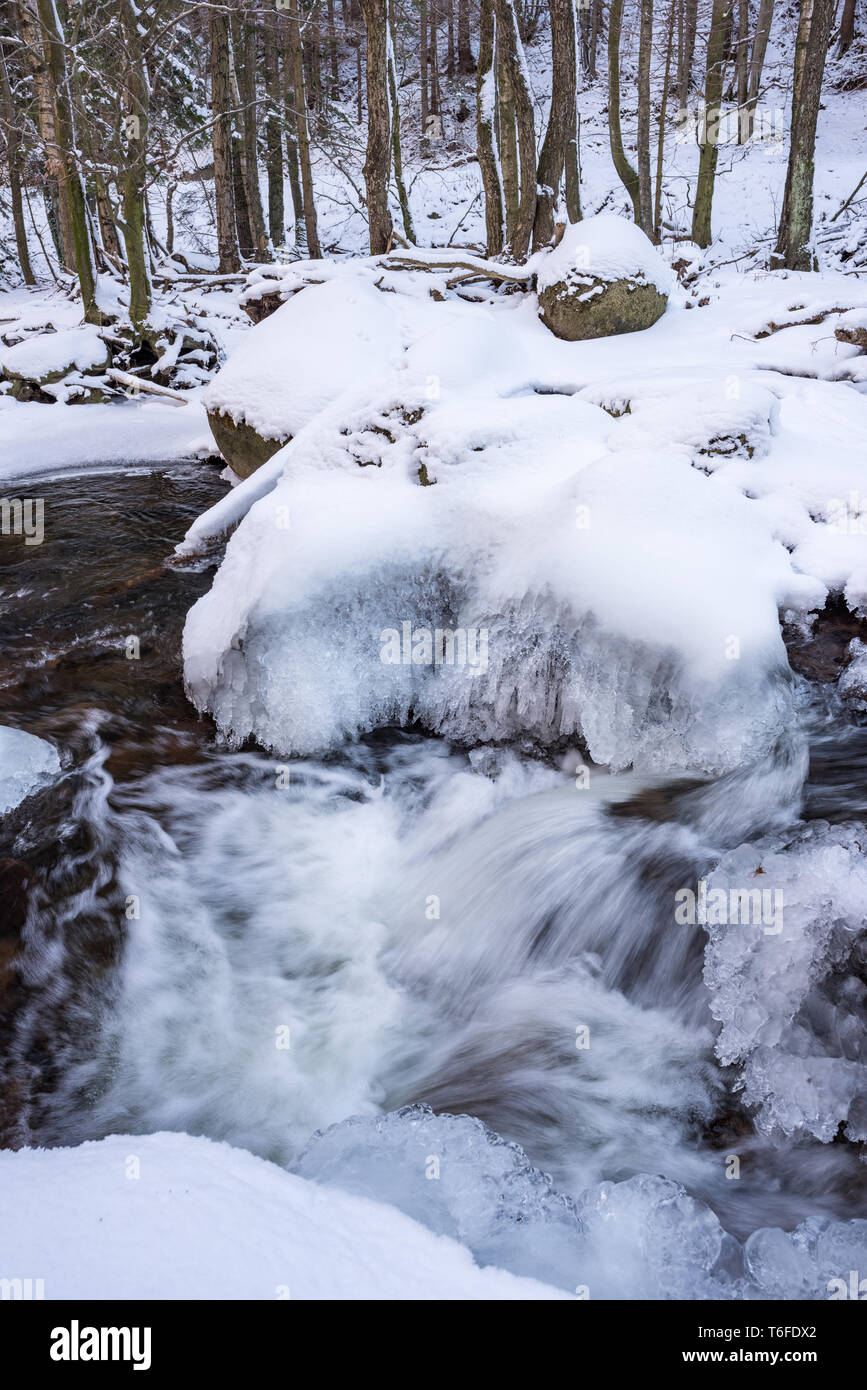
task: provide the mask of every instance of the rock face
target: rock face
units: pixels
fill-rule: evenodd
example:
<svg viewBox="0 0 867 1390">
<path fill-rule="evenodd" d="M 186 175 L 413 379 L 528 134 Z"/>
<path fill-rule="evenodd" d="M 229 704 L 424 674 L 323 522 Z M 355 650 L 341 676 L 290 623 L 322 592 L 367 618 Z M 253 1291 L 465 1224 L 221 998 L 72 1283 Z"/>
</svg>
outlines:
<svg viewBox="0 0 867 1390">
<path fill-rule="evenodd" d="M 602 215 L 569 226 L 560 244 L 541 261 L 537 275 L 539 314 L 544 324 L 559 338 L 573 341 L 638 331 L 651 327 L 664 313 L 674 276 L 646 235 L 632 223 L 613 215 Z"/>
<path fill-rule="evenodd" d="M 245 422 L 235 423 L 231 417 L 218 411 L 208 411 L 208 419 L 216 444 L 235 474 L 242 479 L 247 477 L 268 460 L 290 437 L 268 438 L 261 435 Z"/>
</svg>

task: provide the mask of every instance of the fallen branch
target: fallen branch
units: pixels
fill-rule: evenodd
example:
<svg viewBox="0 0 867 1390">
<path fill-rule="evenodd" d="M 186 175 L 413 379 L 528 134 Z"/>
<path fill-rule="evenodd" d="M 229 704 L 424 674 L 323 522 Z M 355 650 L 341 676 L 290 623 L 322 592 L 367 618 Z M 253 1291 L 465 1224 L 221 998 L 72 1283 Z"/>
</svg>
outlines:
<svg viewBox="0 0 867 1390">
<path fill-rule="evenodd" d="M 106 375 L 120 384 L 133 388 L 137 391 L 143 391 L 164 397 L 168 397 L 186 405 L 190 399 L 188 393 L 182 393 L 138 377 L 118 369 L 109 368 Z"/>
<path fill-rule="evenodd" d="M 502 283 L 506 282 L 524 284 L 532 280 L 536 273 L 535 266 L 513 267 L 481 258 L 458 259 L 449 257 L 425 259 L 405 256 L 391 255 L 384 260 L 384 264 L 390 269 L 417 269 L 429 272 L 444 271 L 466 271 L 478 276 Z"/>
</svg>

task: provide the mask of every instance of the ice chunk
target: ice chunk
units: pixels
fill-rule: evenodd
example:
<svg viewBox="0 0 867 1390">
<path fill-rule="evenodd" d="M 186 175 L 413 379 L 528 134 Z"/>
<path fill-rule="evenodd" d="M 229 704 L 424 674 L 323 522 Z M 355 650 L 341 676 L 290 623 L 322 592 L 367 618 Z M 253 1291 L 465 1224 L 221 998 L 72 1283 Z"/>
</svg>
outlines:
<svg viewBox="0 0 867 1390">
<path fill-rule="evenodd" d="M 314 1135 L 292 1168 L 301 1175 L 394 1205 L 438 1234 L 449 1236 L 468 1246 L 479 1263 L 497 1265 L 570 1289 L 578 1282 L 578 1253 L 581 1231 L 573 1202 L 555 1189 L 550 1178 L 531 1165 L 519 1145 L 507 1142 L 470 1116 L 435 1115 L 428 1106 L 416 1105 L 378 1118 L 353 1118 Z"/>
<path fill-rule="evenodd" d="M 60 762 L 55 748 L 47 741 L 15 728 L 0 725 L 0 813 L 5 813 L 17 805 L 40 786 L 60 771 Z"/>
<path fill-rule="evenodd" d="M 863 980 L 863 934 L 867 916 L 867 828 L 859 824 L 832 826 L 816 820 L 789 837 L 768 836 L 728 853 L 707 880 L 708 896 L 721 888 L 721 920 L 709 921 L 704 977 L 712 995 L 711 1010 L 722 1026 L 715 1048 L 722 1063 L 739 1065 L 745 1100 L 756 1109 L 760 1127 L 790 1135 L 804 1130 L 828 1143 L 843 1125 L 850 1140 L 867 1139 L 867 992 Z"/>
</svg>

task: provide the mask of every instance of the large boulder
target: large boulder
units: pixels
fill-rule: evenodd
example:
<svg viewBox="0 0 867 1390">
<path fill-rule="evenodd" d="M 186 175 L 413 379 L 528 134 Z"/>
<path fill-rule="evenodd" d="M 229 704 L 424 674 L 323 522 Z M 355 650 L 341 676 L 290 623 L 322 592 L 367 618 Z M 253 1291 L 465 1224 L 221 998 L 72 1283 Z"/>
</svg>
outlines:
<svg viewBox="0 0 867 1390">
<path fill-rule="evenodd" d="M 541 259 L 536 276 L 540 318 L 558 338 L 575 341 L 649 329 L 664 313 L 675 276 L 645 234 L 633 223 L 610 213 L 569 225 L 559 245 Z"/>
</svg>

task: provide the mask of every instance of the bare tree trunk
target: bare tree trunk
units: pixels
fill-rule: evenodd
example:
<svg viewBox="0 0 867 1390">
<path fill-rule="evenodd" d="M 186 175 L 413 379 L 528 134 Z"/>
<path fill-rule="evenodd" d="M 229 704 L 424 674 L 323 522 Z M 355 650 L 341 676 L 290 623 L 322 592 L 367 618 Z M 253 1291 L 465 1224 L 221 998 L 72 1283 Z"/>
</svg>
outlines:
<svg viewBox="0 0 867 1390">
<path fill-rule="evenodd" d="M 400 126 L 401 120 L 396 73 L 395 52 L 395 32 L 391 3 L 387 0 L 388 16 L 388 74 L 390 117 L 392 137 L 392 157 L 397 191 L 405 237 L 408 242 L 414 244 L 416 239 L 407 192 L 403 175 Z"/>
<path fill-rule="evenodd" d="M 697 28 L 698 0 L 684 0 L 682 39 L 679 53 L 678 74 L 678 95 L 680 111 L 685 112 L 688 106 Z"/>
<path fill-rule="evenodd" d="M 364 173 L 371 254 L 379 255 L 389 251 L 392 242 L 393 227 L 388 198 L 388 186 L 391 155 L 391 107 L 389 94 L 388 65 L 389 32 L 387 0 L 361 0 L 367 36 L 367 88 L 368 134 Z"/>
<path fill-rule="evenodd" d="M 738 144 L 745 144 L 749 138 L 748 87 L 748 54 L 750 21 L 749 10 L 749 0 L 737 0 L 738 8 L 738 35 L 735 54 L 736 92 L 738 111 Z"/>
<path fill-rule="evenodd" d="M 36 283 L 31 264 L 24 220 L 21 187 L 21 168 L 20 139 L 8 76 L 5 54 L 0 43 L 0 109 L 3 115 L 10 189 L 10 199 L 19 265 L 25 284 L 32 285 Z"/>
<path fill-rule="evenodd" d="M 754 129 L 755 115 L 765 57 L 773 16 L 774 0 L 760 0 L 748 74 L 746 138 L 751 138 Z"/>
<path fill-rule="evenodd" d="M 427 0 L 421 0 L 420 7 L 420 86 L 421 122 L 422 142 L 427 138 L 428 118 L 430 109 L 429 104 L 428 69 L 428 15 Z"/>
<path fill-rule="evenodd" d="M 306 254 L 307 249 L 303 197 L 300 175 L 297 141 L 297 125 L 295 117 L 295 102 L 290 73 L 291 62 L 287 54 L 284 58 L 284 99 L 285 139 L 287 166 L 293 207 L 295 245 Z"/>
<path fill-rule="evenodd" d="M 597 69 L 597 52 L 598 40 L 602 25 L 603 0 L 592 0 L 591 18 L 588 51 L 588 71 L 591 78 L 595 80 L 598 74 Z"/>
<path fill-rule="evenodd" d="M 653 223 L 650 144 L 651 111 L 650 106 L 650 70 L 653 35 L 653 0 L 641 0 L 638 70 L 638 91 L 637 154 L 639 193 L 640 225 L 647 236 L 653 237 Z"/>
<path fill-rule="evenodd" d="M 120 0 L 124 50 L 124 139 L 122 147 L 122 224 L 130 288 L 129 314 L 132 325 L 139 337 L 143 335 L 151 307 L 152 289 L 145 246 L 146 220 L 147 139 L 149 108 L 149 92 L 139 28 L 140 14 L 131 0 Z"/>
<path fill-rule="evenodd" d="M 292 0 L 287 21 L 289 50 L 292 69 L 292 83 L 295 105 L 296 135 L 303 196 L 307 248 L 310 258 L 319 258 L 321 254 L 316 213 L 308 129 L 299 8 L 298 0 Z"/>
<path fill-rule="evenodd" d="M 496 130 L 496 70 L 494 0 L 481 0 L 480 13 L 480 37 L 477 76 L 477 149 L 485 200 L 487 256 L 497 256 L 501 254 L 504 242 L 504 198 Z"/>
<path fill-rule="evenodd" d="M 622 19 L 623 0 L 611 0 L 609 16 L 608 49 L 609 96 L 608 109 L 609 140 L 614 167 L 632 201 L 634 221 L 641 226 L 641 212 L 638 175 L 629 162 L 624 151 L 620 119 L 620 67 L 619 54 Z"/>
<path fill-rule="evenodd" d="M 447 76 L 450 80 L 454 77 L 456 68 L 454 0 L 447 0 Z"/>
<path fill-rule="evenodd" d="M 457 41 L 457 56 L 458 72 L 462 75 L 472 75 L 476 70 L 476 63 L 472 49 L 470 35 L 470 15 L 469 0 L 458 0 Z"/>
<path fill-rule="evenodd" d="M 802 0 L 796 48 L 789 161 L 777 241 L 770 264 L 796 270 L 813 270 L 818 267 L 811 244 L 812 236 L 815 139 L 824 70 L 835 10 L 834 0 Z"/>
<path fill-rule="evenodd" d="M 280 55 L 274 30 L 269 27 L 264 31 L 264 60 L 267 103 L 266 136 L 268 195 L 268 223 L 271 242 L 275 246 L 281 246 L 285 238 L 284 218 L 283 147 L 281 132 L 281 110 Z"/>
<path fill-rule="evenodd" d="M 256 30 L 238 10 L 233 15 L 232 35 L 234 44 L 240 111 L 238 119 L 238 126 L 241 134 L 240 155 L 253 253 L 260 262 L 269 258 L 260 188 L 257 144 L 256 59 Z"/>
<path fill-rule="evenodd" d="M 498 71 L 503 128 L 501 132 L 501 149 L 503 164 L 503 185 L 506 208 L 507 249 L 516 263 L 525 260 L 530 248 L 537 203 L 535 130 L 534 115 L 525 59 L 513 0 L 495 0 L 497 27 Z M 511 118 L 517 156 L 517 177 L 509 181 L 506 172 L 507 141 L 510 137 L 509 124 Z"/>
<path fill-rule="evenodd" d="M 212 127 L 212 144 L 214 164 L 215 215 L 220 273 L 236 273 L 241 267 L 235 225 L 233 186 L 232 137 L 231 117 L 226 114 L 231 108 L 228 19 L 225 11 L 215 7 L 209 11 Z"/>
<path fill-rule="evenodd" d="M 576 106 L 573 115 L 572 128 L 566 150 L 565 167 L 565 196 L 567 219 L 570 223 L 576 223 L 582 219 L 580 192 L 580 118 Z"/>
<path fill-rule="evenodd" d="M 339 74 L 338 51 L 335 23 L 334 0 L 328 0 L 327 7 L 328 43 L 330 58 L 330 70 L 331 96 L 333 100 L 337 100 L 340 94 L 339 85 Z"/>
<path fill-rule="evenodd" d="M 441 106 L 440 95 L 438 51 L 438 0 L 429 0 L 429 38 L 428 53 L 429 63 L 430 115 L 439 115 Z"/>
<path fill-rule="evenodd" d="M 574 138 L 576 109 L 576 44 L 574 0 L 550 0 L 552 67 L 552 96 L 548 124 L 540 154 L 537 172 L 538 197 L 533 232 L 533 248 L 537 249 L 550 243 L 554 230 L 554 213 L 566 160 L 568 143 Z"/>
<path fill-rule="evenodd" d="M 20 0 L 17 9 L 18 27 L 23 44 L 23 51 L 33 79 L 36 102 L 37 125 L 46 158 L 51 214 L 49 224 L 60 264 L 73 273 L 75 269 L 75 256 L 67 192 L 64 181 L 60 178 L 55 131 L 55 114 L 47 56 L 37 9 L 37 0 Z"/>
<path fill-rule="evenodd" d="M 709 247 L 712 237 L 712 204 L 718 153 L 719 121 L 726 57 L 726 38 L 731 10 L 732 0 L 713 0 L 710 31 L 708 40 L 705 88 L 705 113 L 704 136 L 701 148 L 692 227 L 692 239 L 701 247 Z"/>
<path fill-rule="evenodd" d="M 37 0 L 37 9 L 47 63 L 47 75 L 53 108 L 54 147 L 46 151 L 50 172 L 56 173 L 59 184 L 65 191 L 75 268 L 78 277 L 86 322 L 100 323 L 102 317 L 96 305 L 96 281 L 83 185 L 77 161 L 74 121 L 70 97 L 64 38 L 54 0 Z"/>
<path fill-rule="evenodd" d="M 665 125 L 670 88 L 670 80 L 676 7 L 678 0 L 670 0 L 665 65 L 658 129 L 655 198 L 653 225 L 653 239 L 658 243 L 661 239 L 661 206 L 663 186 L 664 147 L 665 137 Z"/>
<path fill-rule="evenodd" d="M 855 20 L 857 0 L 845 0 L 842 13 L 839 38 L 838 56 L 842 56 L 852 44 L 855 36 Z"/>
</svg>

